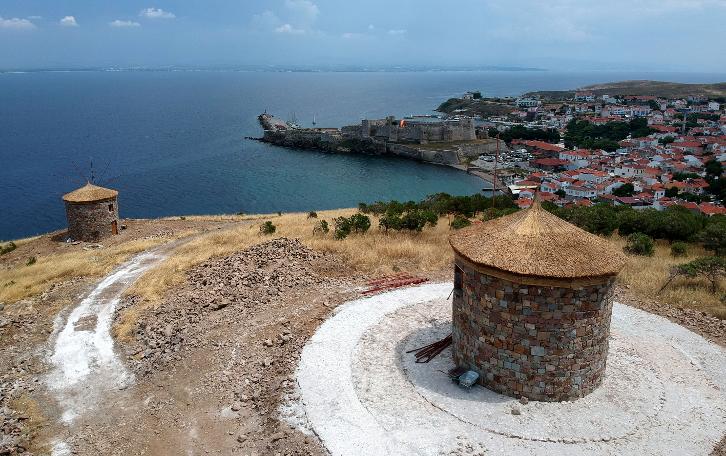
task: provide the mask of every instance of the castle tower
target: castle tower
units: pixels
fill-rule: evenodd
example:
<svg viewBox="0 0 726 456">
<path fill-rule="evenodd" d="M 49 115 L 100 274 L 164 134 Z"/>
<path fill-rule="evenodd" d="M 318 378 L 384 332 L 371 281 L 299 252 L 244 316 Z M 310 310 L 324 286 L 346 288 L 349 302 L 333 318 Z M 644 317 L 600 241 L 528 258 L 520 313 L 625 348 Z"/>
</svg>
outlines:
<svg viewBox="0 0 726 456">
<path fill-rule="evenodd" d="M 71 239 L 85 241 L 95 241 L 108 236 L 118 234 L 118 223 L 119 219 L 117 199 L 118 191 L 101 187 L 88 183 L 86 185 L 63 196 L 68 224 L 68 234 Z"/>
<path fill-rule="evenodd" d="M 587 395 L 600 385 L 606 364 L 612 305 L 612 288 L 616 275 L 625 264 L 625 256 L 607 241 L 562 220 L 543 209 L 536 201 L 531 208 L 460 231 L 449 238 L 455 253 L 455 289 L 452 308 L 453 318 L 453 354 L 456 365 L 479 372 L 481 383 L 491 390 L 514 397 L 524 396 L 538 401 L 563 401 Z"/>
</svg>

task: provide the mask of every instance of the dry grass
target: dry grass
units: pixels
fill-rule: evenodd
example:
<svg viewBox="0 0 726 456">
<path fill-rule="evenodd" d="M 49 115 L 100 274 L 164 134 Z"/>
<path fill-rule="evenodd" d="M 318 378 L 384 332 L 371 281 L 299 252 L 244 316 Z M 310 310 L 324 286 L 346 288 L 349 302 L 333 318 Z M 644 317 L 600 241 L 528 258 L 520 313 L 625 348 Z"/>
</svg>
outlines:
<svg viewBox="0 0 726 456">
<path fill-rule="evenodd" d="M 27 266 L 22 263 L 8 269 L 0 269 L 0 302 L 12 303 L 25 298 L 39 294 L 47 290 L 53 284 L 75 277 L 84 276 L 99 277 L 109 273 L 115 266 L 124 261 L 133 254 L 147 249 L 164 241 L 160 239 L 136 240 L 105 249 L 86 251 L 82 250 L 45 257 L 39 256 L 34 264 Z"/>
<path fill-rule="evenodd" d="M 370 274 L 384 274 L 397 271 L 436 271 L 447 267 L 453 257 L 447 238 L 449 231 L 447 220 L 443 218 L 434 229 L 428 228 L 417 234 L 393 233 L 386 234 L 378 231 L 378 220 L 372 216 L 372 226 L 368 233 L 361 235 L 352 234 L 343 241 L 335 240 L 332 235 L 333 218 L 355 214 L 354 208 L 318 212 L 318 218 L 307 218 L 307 213 L 293 213 L 280 216 L 257 216 L 246 219 L 254 221 L 233 228 L 206 234 L 177 248 L 169 258 L 156 268 L 148 272 L 129 289 L 125 294 L 138 296 L 141 301 L 121 314 L 114 329 L 115 335 L 123 340 L 129 337 L 140 315 L 147 310 L 159 304 L 168 289 L 184 285 L 187 270 L 212 258 L 221 257 L 276 237 L 296 238 L 308 246 L 319 251 L 333 253 L 342 259 L 341 267 L 357 273 Z M 258 224 L 270 219 L 277 229 L 273 236 L 260 236 Z M 332 231 L 326 235 L 313 235 L 313 228 L 321 220 L 327 220 Z"/>
<path fill-rule="evenodd" d="M 657 291 L 667 282 L 670 270 L 673 266 L 690 261 L 698 257 L 710 254 L 697 245 L 689 245 L 688 257 L 674 258 L 670 255 L 670 245 L 666 242 L 657 241 L 654 257 L 648 257 L 629 255 L 629 261 L 618 277 L 620 283 L 627 286 L 637 296 L 643 299 L 650 299 L 677 307 L 691 308 L 707 312 L 720 318 L 726 318 L 726 305 L 720 301 L 723 293 L 714 294 L 710 292 L 710 283 L 703 279 L 675 278 L 661 293 Z M 612 239 L 620 248 L 626 244 L 625 239 L 616 237 Z M 724 283 L 721 283 L 721 289 L 724 290 Z"/>
<path fill-rule="evenodd" d="M 341 242 L 332 237 L 333 218 L 355 214 L 354 208 L 318 212 L 318 218 L 307 218 L 307 213 L 293 213 L 280 216 L 267 216 L 255 217 L 255 221 L 271 220 L 277 229 L 273 236 L 260 236 L 258 223 L 244 224 L 239 227 L 211 233 L 202 236 L 176 249 L 171 257 L 158 267 L 144 275 L 127 293 L 139 296 L 148 301 L 158 302 L 167 289 L 183 284 L 186 270 L 211 258 L 224 256 L 274 237 L 296 238 L 313 249 L 336 254 L 344 260 L 346 268 L 362 273 L 378 274 L 406 269 L 422 271 L 438 270 L 448 264 L 453 256 L 449 247 L 447 237 L 450 232 L 445 218 L 436 227 L 417 234 L 393 233 L 386 234 L 378 230 L 378 220 L 373 216 L 371 230 L 363 235 L 352 234 Z M 321 220 L 327 220 L 331 228 L 331 233 L 313 235 L 313 228 Z"/>
<path fill-rule="evenodd" d="M 332 237 L 333 218 L 355 214 L 354 208 L 318 212 L 318 218 L 308 219 L 306 213 L 244 217 L 236 219 L 250 221 L 237 227 L 204 235 L 178 248 L 169 259 L 137 281 L 126 293 L 140 297 L 141 302 L 126 310 L 115 330 L 118 337 L 124 338 L 130 335 L 141 313 L 159 304 L 168 289 L 184 285 L 187 270 L 211 258 L 221 257 L 274 237 L 296 238 L 313 249 L 337 255 L 341 260 L 341 267 L 353 273 L 380 275 L 400 271 L 428 272 L 445 270 L 451 263 L 453 254 L 448 242 L 448 236 L 451 232 L 446 219 L 441 219 L 436 227 L 426 229 L 421 233 L 384 233 L 378 230 L 378 220 L 373 216 L 371 229 L 364 235 L 351 235 L 341 242 Z M 656 246 L 656 254 L 652 257 L 629 256 L 629 261 L 618 279 L 640 298 L 652 299 L 672 305 L 698 309 L 723 317 L 725 312 L 719 296 L 711 294 L 705 281 L 682 278 L 675 280 L 661 294 L 656 293 L 667 279 L 671 266 L 705 254 L 701 247 L 691 246 L 688 258 L 673 259 L 670 255 L 670 248 L 665 242 Z M 270 219 L 278 228 L 273 236 L 260 236 L 259 223 Z M 313 227 L 323 218 L 329 222 L 332 231 L 326 235 L 313 235 Z M 612 240 L 620 247 L 624 246 L 625 240 L 617 237 Z"/>
</svg>

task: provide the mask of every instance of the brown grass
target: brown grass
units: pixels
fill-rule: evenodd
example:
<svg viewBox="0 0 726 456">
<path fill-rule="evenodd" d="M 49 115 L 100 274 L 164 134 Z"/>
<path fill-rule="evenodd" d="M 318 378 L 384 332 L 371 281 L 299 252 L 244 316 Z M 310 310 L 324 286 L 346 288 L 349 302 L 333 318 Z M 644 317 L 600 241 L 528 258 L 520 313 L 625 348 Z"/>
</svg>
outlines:
<svg viewBox="0 0 726 456">
<path fill-rule="evenodd" d="M 655 248 L 655 254 L 651 257 L 629 255 L 629 261 L 618 277 L 619 283 L 627 286 L 638 297 L 642 299 L 650 299 L 673 306 L 695 309 L 707 312 L 720 318 L 726 318 L 726 306 L 720 300 L 723 293 L 714 294 L 710 292 L 710 283 L 704 279 L 676 278 L 659 294 L 658 290 L 667 282 L 670 270 L 673 266 L 690 261 L 700 256 L 710 254 L 697 245 L 689 245 L 688 257 L 674 258 L 670 255 L 670 245 L 666 242 L 657 241 Z M 626 243 L 624 238 L 615 237 L 613 240 L 621 249 Z M 721 286 L 722 291 L 724 287 L 723 280 Z"/>
<path fill-rule="evenodd" d="M 313 249 L 337 255 L 341 260 L 341 267 L 353 273 L 379 275 L 400 271 L 428 272 L 445 270 L 451 263 L 453 254 L 448 241 L 449 229 L 447 219 L 442 218 L 436 227 L 426 229 L 421 233 L 384 233 L 378 230 L 378 220 L 372 216 L 372 226 L 368 233 L 361 235 L 353 234 L 343 241 L 335 240 L 332 235 L 333 218 L 355 214 L 354 208 L 318 212 L 318 218 L 308 219 L 306 213 L 244 217 L 249 223 L 230 229 L 206 234 L 178 248 L 170 258 L 140 279 L 127 291 L 127 295 L 135 295 L 142 299 L 140 303 L 126 310 L 115 330 L 117 336 L 123 338 L 129 337 L 141 313 L 159 304 L 168 289 L 184 285 L 187 270 L 211 258 L 221 257 L 275 237 L 296 238 Z M 643 299 L 652 299 L 672 305 L 703 310 L 723 318 L 726 312 L 719 296 L 710 293 L 706 281 L 683 278 L 676 279 L 662 293 L 656 294 L 666 280 L 672 266 L 706 254 L 699 246 L 691 246 L 688 258 L 672 259 L 668 243 L 658 243 L 654 257 L 629 256 L 629 260 L 619 277 L 619 282 L 627 286 L 637 296 Z M 273 236 L 260 236 L 259 223 L 270 219 L 278 228 Z M 326 235 L 313 235 L 313 227 L 323 218 L 329 222 L 332 231 Z M 614 237 L 613 241 L 620 249 L 625 245 L 625 239 Z"/>
<path fill-rule="evenodd" d="M 319 251 L 333 253 L 341 259 L 341 267 L 357 273 L 368 274 L 384 274 L 402 270 L 413 271 L 436 271 L 447 267 L 453 257 L 447 238 L 449 231 L 447 219 L 441 219 L 437 226 L 416 234 L 394 233 L 386 234 L 378 230 L 378 220 L 373 216 L 370 232 L 360 235 L 352 234 L 343 241 L 333 239 L 333 218 L 355 214 L 354 208 L 318 212 L 318 218 L 307 219 L 307 213 L 293 213 L 280 216 L 258 216 L 254 222 L 234 228 L 206 234 L 176 249 L 173 254 L 158 267 L 148 272 L 125 293 L 141 297 L 141 302 L 123 312 L 114 329 L 115 335 L 122 339 L 129 337 L 141 313 L 159 304 L 168 289 L 184 285 L 187 270 L 212 258 L 221 257 L 276 237 L 296 238 L 308 246 Z M 259 235 L 259 223 L 266 220 L 272 221 L 277 229 L 273 236 Z M 321 220 L 327 220 L 332 231 L 326 235 L 313 235 L 313 228 Z"/>
<path fill-rule="evenodd" d="M 147 249 L 162 242 L 162 238 L 150 240 L 136 240 L 108 248 L 88 251 L 82 250 L 45 257 L 40 255 L 34 264 L 26 266 L 23 262 L 8 269 L 0 269 L 0 302 L 10 303 L 45 292 L 51 285 L 71 278 L 80 276 L 99 277 L 109 273 L 115 266 L 124 261 L 133 254 Z"/>
</svg>

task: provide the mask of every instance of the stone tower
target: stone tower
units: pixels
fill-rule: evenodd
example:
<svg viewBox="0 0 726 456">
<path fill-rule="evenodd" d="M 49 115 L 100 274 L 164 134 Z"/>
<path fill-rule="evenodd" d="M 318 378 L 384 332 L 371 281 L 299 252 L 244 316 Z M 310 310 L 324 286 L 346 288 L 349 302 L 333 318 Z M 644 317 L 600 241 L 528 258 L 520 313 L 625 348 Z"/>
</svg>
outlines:
<svg viewBox="0 0 726 456">
<path fill-rule="evenodd" d="M 449 238 L 455 253 L 455 289 L 453 301 L 453 357 L 458 366 L 477 371 L 484 386 L 499 393 L 542 401 L 564 401 L 587 395 L 600 385 L 606 364 L 612 304 L 612 288 L 616 275 L 625 264 L 625 256 L 607 241 L 566 222 L 543 209 L 536 201 L 531 208 L 460 231 Z"/>
<path fill-rule="evenodd" d="M 68 234 L 71 239 L 92 242 L 108 236 L 118 234 L 119 219 L 117 198 L 118 191 L 101 187 L 88 183 L 86 185 L 63 196 L 68 224 Z"/>
</svg>

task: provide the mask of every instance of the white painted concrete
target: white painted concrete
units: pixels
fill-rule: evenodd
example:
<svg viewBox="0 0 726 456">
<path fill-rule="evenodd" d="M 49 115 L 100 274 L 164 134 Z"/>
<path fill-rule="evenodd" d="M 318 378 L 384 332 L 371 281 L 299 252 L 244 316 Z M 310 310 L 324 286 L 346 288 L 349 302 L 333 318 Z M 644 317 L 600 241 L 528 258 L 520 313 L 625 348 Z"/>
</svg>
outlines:
<svg viewBox="0 0 726 456">
<path fill-rule="evenodd" d="M 69 425 L 78 415 L 91 408 L 102 399 L 107 391 L 122 388 L 129 384 L 133 379 L 114 349 L 114 342 L 110 332 L 115 309 L 124 290 L 149 268 L 161 261 L 163 257 L 152 251 L 136 256 L 118 268 L 95 287 L 68 316 L 64 323 L 60 316 L 56 321 L 56 334 L 50 361 L 52 368 L 46 380 L 49 390 L 55 395 L 62 410 L 62 420 Z"/>
<path fill-rule="evenodd" d="M 726 351 L 695 334 L 660 317 L 619 304 L 614 305 L 611 346 L 606 375 L 603 386 L 589 396 L 570 403 L 521 403 L 478 386 L 468 393 L 452 383 L 443 373 L 452 366 L 450 349 L 428 364 L 416 364 L 406 351 L 444 337 L 450 331 L 450 301 L 446 300 L 452 286 L 446 282 L 399 290 L 343 304 L 335 315 L 323 324 L 303 350 L 297 374 L 302 402 L 310 425 L 333 455 L 456 454 L 500 454 L 625 455 L 708 454 L 726 430 Z M 523 414 L 511 415 L 511 407 L 518 406 Z"/>
</svg>

